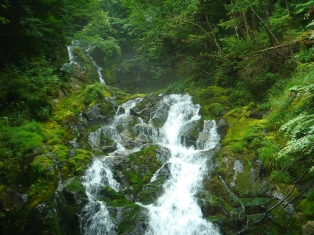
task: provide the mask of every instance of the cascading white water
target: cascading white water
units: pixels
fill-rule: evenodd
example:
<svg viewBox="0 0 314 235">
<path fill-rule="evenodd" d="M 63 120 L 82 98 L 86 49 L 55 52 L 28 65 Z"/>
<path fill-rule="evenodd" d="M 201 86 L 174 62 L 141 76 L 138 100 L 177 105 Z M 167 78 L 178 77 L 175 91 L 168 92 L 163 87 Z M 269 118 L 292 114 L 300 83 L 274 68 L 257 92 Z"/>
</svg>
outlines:
<svg viewBox="0 0 314 235">
<path fill-rule="evenodd" d="M 79 65 L 75 58 L 73 54 L 73 51 L 74 45 L 68 45 L 67 48 L 68 53 L 70 62 L 70 64 L 74 64 L 78 66 L 79 66 Z"/>
<path fill-rule="evenodd" d="M 85 235 L 115 235 L 115 226 L 110 216 L 107 208 L 104 202 L 98 200 L 99 198 L 99 192 L 102 187 L 108 186 L 118 191 L 120 186 L 114 179 L 111 171 L 108 167 L 104 162 L 97 158 L 96 158 L 88 169 L 85 174 L 82 178 L 82 183 L 86 190 L 86 192 L 89 201 L 83 210 L 80 216 L 81 233 Z"/>
<path fill-rule="evenodd" d="M 96 68 L 97 69 L 97 73 L 99 80 L 100 83 L 104 85 L 105 85 L 105 81 L 104 80 L 101 72 L 103 68 L 99 66 L 98 65 L 94 59 L 90 54 L 93 48 L 92 47 L 88 47 L 81 45 L 81 43 L 79 41 L 75 40 L 73 40 L 71 45 L 68 45 L 67 47 L 70 63 L 71 64 L 73 64 L 77 66 L 80 66 L 76 59 L 74 55 L 73 50 L 76 47 L 78 47 L 84 50 L 86 54 Z"/>
<path fill-rule="evenodd" d="M 96 67 L 98 76 L 99 78 L 100 83 L 104 85 L 105 85 L 105 81 L 104 80 L 101 72 L 103 69 L 102 67 L 98 66 L 98 65 L 94 59 L 90 54 L 90 53 L 93 49 L 93 47 L 89 47 L 85 49 L 86 54 L 88 57 L 92 62 L 95 67 Z"/>
<path fill-rule="evenodd" d="M 83 209 L 80 216 L 81 233 L 85 235 L 112 235 L 116 234 L 115 225 L 110 216 L 106 204 L 100 200 L 101 195 L 99 195 L 101 188 L 106 186 L 110 187 L 116 191 L 120 191 L 120 185 L 114 178 L 112 172 L 106 163 L 106 159 L 114 156 L 105 156 L 101 158 L 95 158 L 90 166 L 86 171 L 84 175 L 80 180 L 85 188 L 88 199 L 88 203 Z M 116 129 L 116 126 L 126 121 L 123 121 L 128 117 L 131 108 L 135 107 L 137 103 L 141 101 L 141 99 L 136 99 L 136 100 L 128 102 L 122 105 L 124 112 L 118 110 L 111 125 L 105 126 L 97 132 L 102 131 L 109 137 L 116 142 L 118 151 L 123 151 L 127 149 L 120 143 L 121 138 Z M 89 139 L 91 146 L 98 141 L 90 140 L 94 137 L 90 134 Z"/>
<path fill-rule="evenodd" d="M 201 186 L 202 181 L 207 169 L 208 154 L 204 154 L 204 150 L 208 150 L 213 148 L 219 143 L 219 137 L 216 131 L 216 123 L 213 121 L 204 121 L 204 128 L 196 142 L 196 150 L 192 147 L 188 148 L 182 145 L 180 135 L 183 127 L 200 119 L 201 118 L 198 114 L 200 106 L 192 103 L 191 95 L 170 95 L 163 98 L 162 104 L 170 108 L 168 112 L 168 117 L 163 127 L 158 130 L 150 124 L 143 123 L 143 120 L 138 118 L 137 123 L 134 129 L 138 134 L 138 138 L 144 140 L 166 147 L 172 153 L 167 164 L 171 174 L 171 176 L 164 185 L 164 194 L 152 205 L 143 205 L 148 211 L 149 225 L 145 235 L 216 235 L 220 234 L 217 228 L 211 223 L 204 219 L 200 208 L 197 203 L 195 196 Z M 101 159 L 95 159 L 81 180 L 86 190 L 89 201 L 80 216 L 80 221 L 82 229 L 82 234 L 95 234 L 112 235 L 116 234 L 115 225 L 110 217 L 106 205 L 99 198 L 99 191 L 101 187 L 108 186 L 117 191 L 121 188 L 114 179 L 110 170 L 105 162 L 107 157 Z M 131 109 L 135 107 L 142 99 L 136 99 L 125 103 L 118 108 L 114 119 L 111 125 L 102 127 L 101 130 L 104 134 L 115 141 L 118 147 L 118 151 L 137 151 L 137 149 L 129 149 L 125 146 L 123 146 L 122 139 L 117 130 L 118 126 L 127 128 L 135 121 L 129 115 Z M 156 173 L 150 181 L 155 181 Z M 115 157 L 113 154 L 108 157 Z"/>
<path fill-rule="evenodd" d="M 193 104 L 189 95 L 171 95 L 163 99 L 171 106 L 169 111 L 168 118 L 161 131 L 162 133 L 159 144 L 163 145 L 170 149 L 171 155 L 169 160 L 170 166 L 171 177 L 164 185 L 164 193 L 154 204 L 147 206 L 149 213 L 149 228 L 146 233 L 148 235 L 163 235 L 167 234 L 176 235 L 218 235 L 219 231 L 214 225 L 203 218 L 201 210 L 196 201 L 195 196 L 199 189 L 204 175 L 206 171 L 206 164 L 207 158 L 200 150 L 208 150 L 215 147 L 219 140 L 214 123 L 210 129 L 205 128 L 203 133 L 209 132 L 216 138 L 208 138 L 207 143 L 203 143 L 203 148 L 199 150 L 195 150 L 192 148 L 187 148 L 181 145 L 180 136 L 180 131 L 183 126 L 189 122 L 200 119 L 198 113 L 200 106 Z"/>
</svg>

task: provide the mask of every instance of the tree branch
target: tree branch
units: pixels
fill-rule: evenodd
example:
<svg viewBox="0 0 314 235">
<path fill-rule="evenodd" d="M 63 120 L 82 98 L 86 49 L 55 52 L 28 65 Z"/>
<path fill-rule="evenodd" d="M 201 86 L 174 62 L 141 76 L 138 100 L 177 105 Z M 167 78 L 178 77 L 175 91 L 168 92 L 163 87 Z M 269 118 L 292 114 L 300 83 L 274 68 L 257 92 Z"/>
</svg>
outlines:
<svg viewBox="0 0 314 235">
<path fill-rule="evenodd" d="M 260 222 L 273 210 L 283 203 L 292 193 L 296 187 L 296 185 L 300 179 L 301 180 L 308 172 L 306 171 L 305 173 L 300 176 L 299 177 L 293 184 L 294 184 L 293 188 L 276 204 L 265 212 L 263 217 L 259 220 L 256 222 L 254 223 L 256 224 Z M 314 181 L 313 182 L 314 184 Z"/>
<path fill-rule="evenodd" d="M 264 27 L 272 38 L 273 38 L 276 44 L 279 44 L 277 39 L 270 29 L 267 25 L 268 24 L 265 24 L 264 20 L 259 16 L 253 8 L 254 7 L 250 7 L 250 8 L 257 18 L 260 20 Z"/>
</svg>

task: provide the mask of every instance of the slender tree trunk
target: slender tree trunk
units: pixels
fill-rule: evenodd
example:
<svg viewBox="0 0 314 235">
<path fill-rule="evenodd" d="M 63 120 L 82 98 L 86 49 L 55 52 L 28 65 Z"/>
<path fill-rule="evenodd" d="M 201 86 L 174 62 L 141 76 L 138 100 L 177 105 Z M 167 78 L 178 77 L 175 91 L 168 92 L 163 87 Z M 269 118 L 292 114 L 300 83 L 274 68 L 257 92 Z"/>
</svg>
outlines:
<svg viewBox="0 0 314 235">
<path fill-rule="evenodd" d="M 247 13 L 244 11 L 242 11 L 242 15 L 244 24 L 245 31 L 247 36 L 250 37 L 250 28 L 247 17 Z"/>
<path fill-rule="evenodd" d="M 291 28 L 292 24 L 292 17 L 289 4 L 288 0 L 284 1 L 286 2 L 286 7 L 289 17 L 289 25 Z"/>
<path fill-rule="evenodd" d="M 264 21 L 256 12 L 253 8 L 254 7 L 250 7 L 250 8 L 255 15 L 261 22 L 264 27 L 268 33 L 270 38 L 270 40 L 272 44 L 272 46 L 277 45 L 275 44 L 279 44 L 277 39 L 275 35 L 273 33 L 268 25 Z"/>
<path fill-rule="evenodd" d="M 270 23 L 269 12 L 268 8 L 268 4 L 265 4 L 265 12 L 267 25 L 267 29 L 270 29 L 271 28 Z M 273 46 L 277 44 L 272 35 L 273 34 L 271 34 L 268 32 L 272 47 Z"/>
<path fill-rule="evenodd" d="M 217 48 L 220 54 L 222 54 L 222 50 L 216 37 L 215 34 L 214 30 L 209 20 L 207 15 L 205 14 L 206 21 L 208 26 L 210 30 L 211 40 L 213 41 Z"/>
</svg>

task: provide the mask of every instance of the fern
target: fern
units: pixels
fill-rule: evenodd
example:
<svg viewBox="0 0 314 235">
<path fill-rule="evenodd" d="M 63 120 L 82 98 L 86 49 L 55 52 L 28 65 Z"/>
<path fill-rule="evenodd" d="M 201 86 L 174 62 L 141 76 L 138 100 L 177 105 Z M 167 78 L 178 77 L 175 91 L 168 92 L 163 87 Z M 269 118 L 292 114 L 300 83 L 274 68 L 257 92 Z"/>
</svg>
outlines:
<svg viewBox="0 0 314 235">
<path fill-rule="evenodd" d="M 314 133 L 314 114 L 309 115 L 309 114 L 304 113 L 289 121 L 280 128 L 280 131 L 284 132 L 284 135 L 289 138 L 289 140 L 284 148 L 278 153 L 278 157 L 281 158 L 287 155 L 301 153 L 305 154 L 309 154 L 313 151 Z"/>
</svg>

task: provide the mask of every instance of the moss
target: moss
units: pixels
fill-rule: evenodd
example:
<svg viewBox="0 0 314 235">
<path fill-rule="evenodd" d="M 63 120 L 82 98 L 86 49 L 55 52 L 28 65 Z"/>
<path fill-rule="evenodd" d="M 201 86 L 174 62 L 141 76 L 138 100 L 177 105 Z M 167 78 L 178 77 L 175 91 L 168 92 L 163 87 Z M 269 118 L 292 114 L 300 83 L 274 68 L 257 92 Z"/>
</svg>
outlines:
<svg viewBox="0 0 314 235">
<path fill-rule="evenodd" d="M 78 178 L 73 179 L 69 184 L 65 186 L 65 189 L 72 192 L 78 193 L 83 196 L 86 196 L 86 192 L 84 191 L 86 191 L 80 180 L 80 177 L 76 177 Z"/>
<path fill-rule="evenodd" d="M 251 112 L 251 108 L 250 106 L 246 106 L 242 108 L 231 109 L 228 113 L 224 115 L 224 119 L 228 122 L 229 128 L 225 137 L 222 141 L 224 145 L 226 145 L 231 142 L 245 140 L 243 139 L 248 139 L 253 135 L 249 136 L 252 131 L 254 135 L 258 134 L 255 132 L 257 132 L 261 133 L 261 129 L 265 128 L 266 123 L 266 119 L 257 119 L 249 118 L 250 112 Z"/>
<path fill-rule="evenodd" d="M 74 156 L 69 159 L 69 163 L 71 168 L 71 173 L 72 171 L 75 175 L 79 175 L 87 168 L 88 162 L 89 164 L 92 158 L 91 154 L 87 151 L 83 149 L 75 149 L 74 154 Z"/>
<path fill-rule="evenodd" d="M 85 70 L 84 73 L 80 73 L 79 75 L 81 79 L 83 79 L 87 81 L 90 80 L 94 82 L 98 81 L 98 75 L 96 71 L 95 67 L 93 63 L 88 57 L 84 51 L 79 47 L 74 47 L 73 50 L 73 54 L 76 56 L 77 60 L 83 69 L 84 66 Z"/>
<path fill-rule="evenodd" d="M 222 113 L 228 110 L 229 97 L 227 96 L 228 92 L 226 89 L 216 86 L 210 86 L 205 89 L 199 90 L 193 93 L 193 102 L 201 105 L 200 113 L 203 117 L 205 119 L 210 120 L 214 119 L 218 119 Z"/>
<path fill-rule="evenodd" d="M 305 215 L 307 220 L 313 220 L 314 218 L 314 201 L 308 198 L 303 199 L 299 204 L 298 202 L 297 208 Z"/>
<path fill-rule="evenodd" d="M 89 85 L 84 89 L 82 97 L 83 99 L 83 103 L 87 105 L 91 106 L 96 103 L 100 102 L 104 96 L 105 93 L 104 92 L 103 86 L 99 83 L 97 83 L 95 84 Z"/>
<path fill-rule="evenodd" d="M 131 201 L 126 199 L 124 195 L 119 192 L 117 192 L 113 189 L 109 187 L 104 187 L 100 189 L 99 194 L 101 195 L 99 200 L 100 200 L 104 201 L 107 205 L 117 207 L 132 207 L 136 205 Z"/>
<path fill-rule="evenodd" d="M 122 170 L 122 172 L 129 182 L 131 186 L 129 189 L 137 196 L 142 191 L 144 186 L 149 183 L 151 178 L 156 171 L 160 168 L 162 164 L 158 161 L 155 156 L 156 154 L 157 146 L 149 146 L 140 151 L 130 155 L 128 159 L 126 164 L 131 167 Z"/>
<path fill-rule="evenodd" d="M 31 184 L 27 192 L 30 197 L 31 205 L 35 206 L 40 202 L 45 200 L 49 200 L 54 194 L 57 184 L 57 173 L 55 170 L 53 161 L 47 156 L 36 156 L 31 164 L 31 170 L 30 174 Z"/>
<path fill-rule="evenodd" d="M 6 159 L 2 162 L 4 163 L 2 171 L 3 172 L 5 177 L 1 180 L 8 184 L 19 184 L 19 180 L 21 176 L 20 174 L 22 171 L 18 158 L 12 158 L 10 159 Z"/>
<path fill-rule="evenodd" d="M 46 179 L 53 178 L 55 174 L 54 169 L 54 164 L 50 157 L 43 155 L 38 155 L 40 156 L 36 156 L 31 164 L 31 171 L 32 176 L 31 178 L 35 179 L 40 178 L 44 178 Z"/>
<path fill-rule="evenodd" d="M 43 133 L 44 133 L 45 142 L 49 145 L 55 146 L 54 145 L 62 143 L 62 137 L 65 133 L 65 132 L 64 128 L 59 125 L 56 121 L 52 121 L 44 123 Z"/>
<path fill-rule="evenodd" d="M 81 98 L 81 94 L 78 92 L 71 94 L 71 96 L 62 100 L 54 105 L 53 108 L 52 112 L 53 116 L 53 120 L 57 121 L 58 122 L 65 120 L 66 118 L 74 116 L 80 113 L 84 106 L 84 105 L 81 101 L 80 103 Z"/>
<path fill-rule="evenodd" d="M 134 206 L 127 208 L 124 211 L 124 215 L 123 219 L 119 224 L 117 228 L 118 232 L 118 234 L 127 234 L 127 232 L 130 232 L 135 226 L 139 224 L 139 219 L 141 210 L 140 206 L 139 206 L 135 204 Z M 143 222 L 144 224 L 144 221 Z"/>
</svg>

